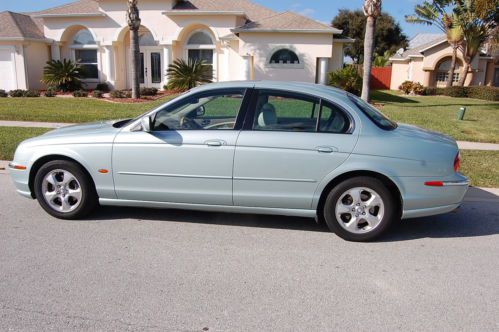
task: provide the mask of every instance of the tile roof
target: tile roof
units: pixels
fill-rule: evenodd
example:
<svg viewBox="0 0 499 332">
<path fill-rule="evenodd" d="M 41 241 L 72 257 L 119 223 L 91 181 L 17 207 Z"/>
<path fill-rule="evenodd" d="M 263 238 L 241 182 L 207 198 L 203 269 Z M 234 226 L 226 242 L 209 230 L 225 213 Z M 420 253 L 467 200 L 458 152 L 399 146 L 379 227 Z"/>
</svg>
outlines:
<svg viewBox="0 0 499 332">
<path fill-rule="evenodd" d="M 98 1 L 94 0 L 81 0 L 64 5 L 32 13 L 31 14 L 35 16 L 52 15 L 74 15 L 79 14 L 88 15 L 97 14 L 95 15 L 103 14 L 99 10 L 99 5 Z"/>
<path fill-rule="evenodd" d="M 408 49 L 413 49 L 424 44 L 426 44 L 441 38 L 446 36 L 445 35 L 441 33 L 437 34 L 433 33 L 419 33 L 409 40 L 409 45 Z"/>
<path fill-rule="evenodd" d="M 185 0 L 183 1 L 178 1 L 172 10 L 190 10 L 213 11 L 243 11 L 252 22 L 276 14 L 276 12 L 247 0 Z"/>
<path fill-rule="evenodd" d="M 37 39 L 44 40 L 43 28 L 40 21 L 32 18 L 28 15 L 6 11 L 0 13 L 0 38 L 18 38 Z"/>
<path fill-rule="evenodd" d="M 412 45 L 417 45 L 416 47 L 407 49 L 402 54 L 397 53 L 389 59 L 398 60 L 404 60 L 410 57 L 419 56 L 423 56 L 422 51 L 434 45 L 439 44 L 447 40 L 445 34 L 427 34 L 424 38 L 420 38 L 416 44 L 413 43 Z M 413 38 L 413 39 L 418 37 L 418 35 Z"/>
<path fill-rule="evenodd" d="M 250 22 L 239 28 L 232 30 L 235 32 L 267 31 L 296 31 L 300 30 L 309 31 L 321 31 L 335 33 L 341 33 L 341 30 L 339 30 L 321 23 L 307 17 L 288 11 L 270 16 L 257 21 Z"/>
</svg>

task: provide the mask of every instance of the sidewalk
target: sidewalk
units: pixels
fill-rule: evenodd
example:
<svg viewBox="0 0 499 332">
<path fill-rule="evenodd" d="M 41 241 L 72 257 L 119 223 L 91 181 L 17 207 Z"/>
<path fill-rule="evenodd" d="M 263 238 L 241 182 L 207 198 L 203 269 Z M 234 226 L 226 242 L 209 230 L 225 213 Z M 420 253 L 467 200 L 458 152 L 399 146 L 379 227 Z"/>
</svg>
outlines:
<svg viewBox="0 0 499 332">
<path fill-rule="evenodd" d="M 460 150 L 475 150 L 494 151 L 499 151 L 499 144 L 489 143 L 469 142 L 463 141 L 459 141 L 457 142 Z"/>
</svg>

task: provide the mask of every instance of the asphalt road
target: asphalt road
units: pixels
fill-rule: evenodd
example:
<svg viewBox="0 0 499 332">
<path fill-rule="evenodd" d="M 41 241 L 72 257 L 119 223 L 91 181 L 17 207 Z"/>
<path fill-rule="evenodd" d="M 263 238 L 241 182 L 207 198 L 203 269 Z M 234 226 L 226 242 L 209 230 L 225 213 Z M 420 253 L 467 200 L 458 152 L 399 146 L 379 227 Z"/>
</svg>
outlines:
<svg viewBox="0 0 499 332">
<path fill-rule="evenodd" d="M 416 331 L 499 331 L 499 198 L 489 195 L 483 200 L 469 199 L 458 213 L 404 222 L 380 242 L 367 244 L 349 243 L 329 233 L 309 219 L 179 211 L 111 208 L 102 209 L 87 221 L 61 221 L 49 217 L 35 202 L 16 196 L 8 175 L 0 175 L 0 330 L 25 331 L 64 330 L 253 331 L 361 331 L 399 330 Z"/>
</svg>

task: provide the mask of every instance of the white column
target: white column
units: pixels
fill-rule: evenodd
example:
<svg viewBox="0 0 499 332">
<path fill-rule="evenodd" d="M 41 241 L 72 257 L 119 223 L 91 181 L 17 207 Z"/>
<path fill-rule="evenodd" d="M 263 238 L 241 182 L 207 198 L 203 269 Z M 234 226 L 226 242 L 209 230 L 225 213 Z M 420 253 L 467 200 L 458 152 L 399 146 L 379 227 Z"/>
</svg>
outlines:
<svg viewBox="0 0 499 332">
<path fill-rule="evenodd" d="M 60 44 L 55 42 L 51 44 L 51 56 L 52 60 L 61 60 L 60 49 Z"/>
<path fill-rule="evenodd" d="M 329 58 L 319 58 L 319 76 L 318 83 L 325 85 L 327 84 L 327 80 L 328 68 Z"/>
<path fill-rule="evenodd" d="M 251 76 L 251 55 L 246 55 L 244 56 L 243 57 L 243 73 L 242 80 L 250 80 Z"/>
<path fill-rule="evenodd" d="M 105 66 L 104 64 L 106 78 L 107 82 L 111 85 L 114 86 L 114 79 L 115 81 L 114 72 L 114 61 L 113 50 L 113 46 L 109 45 L 108 46 L 104 46 L 105 56 Z"/>
<path fill-rule="evenodd" d="M 171 46 L 169 45 L 164 45 L 163 48 L 163 75 L 164 73 L 163 86 L 164 86 L 168 84 L 168 79 L 166 75 L 166 72 L 171 62 L 171 54 L 170 49 L 171 51 Z"/>
</svg>

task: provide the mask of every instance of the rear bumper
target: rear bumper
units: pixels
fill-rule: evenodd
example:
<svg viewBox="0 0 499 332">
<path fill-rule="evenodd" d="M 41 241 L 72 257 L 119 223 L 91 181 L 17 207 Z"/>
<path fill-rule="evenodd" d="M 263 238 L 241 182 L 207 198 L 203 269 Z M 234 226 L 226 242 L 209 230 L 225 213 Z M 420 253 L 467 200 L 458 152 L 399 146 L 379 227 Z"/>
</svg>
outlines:
<svg viewBox="0 0 499 332">
<path fill-rule="evenodd" d="M 403 219 L 416 218 L 441 214 L 450 212 L 458 208 L 461 204 L 468 190 L 470 182 L 468 178 L 458 173 L 444 179 L 423 179 L 419 177 L 398 178 L 402 186 L 403 205 L 404 205 L 402 216 Z M 440 182 L 439 186 L 426 185 L 427 182 Z"/>
</svg>

